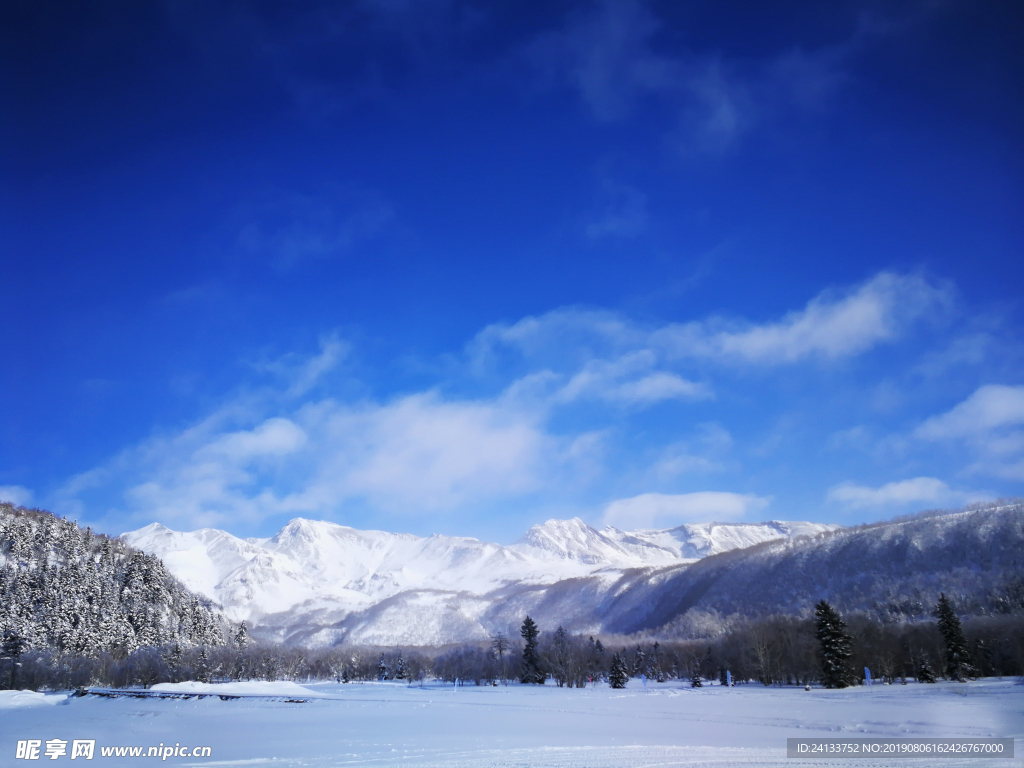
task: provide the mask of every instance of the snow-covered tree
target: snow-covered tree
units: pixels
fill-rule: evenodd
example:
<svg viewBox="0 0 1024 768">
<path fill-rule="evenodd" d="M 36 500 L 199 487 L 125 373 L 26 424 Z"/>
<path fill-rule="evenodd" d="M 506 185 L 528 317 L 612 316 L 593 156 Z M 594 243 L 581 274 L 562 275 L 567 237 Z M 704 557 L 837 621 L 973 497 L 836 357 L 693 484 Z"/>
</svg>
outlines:
<svg viewBox="0 0 1024 768">
<path fill-rule="evenodd" d="M 524 644 L 520 674 L 520 682 L 527 684 L 543 684 L 545 680 L 545 675 L 541 668 L 540 657 L 537 649 L 539 630 L 536 623 L 527 615 L 521 627 L 520 633 L 524 640 Z"/>
<path fill-rule="evenodd" d="M 935 684 L 936 679 L 926 656 L 922 654 L 918 658 L 915 667 L 915 677 L 919 683 Z"/>
<path fill-rule="evenodd" d="M 609 674 L 609 682 L 612 688 L 621 689 L 626 687 L 629 677 L 625 663 L 620 653 L 614 653 Z"/>
<path fill-rule="evenodd" d="M 26 642 L 26 651 L 54 651 L 61 658 L 96 658 L 104 652 L 123 659 L 139 647 L 178 643 L 184 648 L 202 644 L 221 644 L 220 620 L 206 601 L 191 593 L 168 573 L 160 560 L 49 513 L 0 503 L 0 630 L 15 632 Z"/>
<path fill-rule="evenodd" d="M 853 684 L 854 676 L 850 661 L 852 657 L 852 639 L 846 630 L 846 625 L 841 616 L 826 600 L 820 600 L 815 609 L 816 635 L 820 644 L 820 654 L 823 685 L 827 688 L 843 688 Z"/>
<path fill-rule="evenodd" d="M 974 674 L 974 669 L 963 633 L 961 623 L 953 608 L 951 601 L 942 593 L 936 606 L 934 614 L 938 620 L 938 626 L 946 647 L 946 669 L 951 680 L 963 681 Z"/>
</svg>

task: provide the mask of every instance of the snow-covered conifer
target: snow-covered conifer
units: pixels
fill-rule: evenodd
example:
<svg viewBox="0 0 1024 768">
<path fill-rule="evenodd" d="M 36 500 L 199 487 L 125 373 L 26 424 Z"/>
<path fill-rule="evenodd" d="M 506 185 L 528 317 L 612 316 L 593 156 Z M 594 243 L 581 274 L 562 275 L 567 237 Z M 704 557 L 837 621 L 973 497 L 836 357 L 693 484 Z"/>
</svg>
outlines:
<svg viewBox="0 0 1024 768">
<path fill-rule="evenodd" d="M 963 633 L 960 620 L 953 608 L 951 601 L 942 592 L 934 612 L 938 620 L 938 626 L 944 640 L 946 648 L 946 669 L 951 680 L 962 681 L 974 674 L 974 669 Z"/>
<path fill-rule="evenodd" d="M 527 684 L 544 684 L 545 676 L 541 668 L 537 645 L 539 630 L 536 623 L 527 615 L 521 627 L 520 633 L 524 640 L 524 645 L 520 675 L 521 682 Z"/>
<path fill-rule="evenodd" d="M 609 674 L 609 682 L 612 688 L 619 689 L 625 688 L 628 681 L 628 675 L 625 663 L 620 653 L 614 653 Z"/>
<path fill-rule="evenodd" d="M 826 600 L 820 600 L 815 609 L 816 634 L 820 644 L 820 653 L 823 685 L 827 688 L 843 688 L 853 684 L 854 676 L 850 661 L 852 657 L 852 639 L 846 630 L 846 625 L 837 611 Z"/>
<path fill-rule="evenodd" d="M 247 629 L 246 622 L 242 621 L 239 626 L 239 628 L 234 637 L 234 644 L 239 651 L 243 651 L 248 647 L 249 643 L 248 633 Z"/>
</svg>

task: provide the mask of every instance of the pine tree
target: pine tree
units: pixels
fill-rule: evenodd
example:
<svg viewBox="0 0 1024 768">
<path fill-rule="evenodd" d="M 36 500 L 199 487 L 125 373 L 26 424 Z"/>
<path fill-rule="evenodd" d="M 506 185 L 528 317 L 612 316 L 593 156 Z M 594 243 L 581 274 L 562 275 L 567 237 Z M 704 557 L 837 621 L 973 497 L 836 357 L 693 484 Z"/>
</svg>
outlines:
<svg viewBox="0 0 1024 768">
<path fill-rule="evenodd" d="M 926 656 L 922 655 L 918 658 L 915 670 L 915 677 L 919 683 L 935 684 L 936 680 Z"/>
<path fill-rule="evenodd" d="M 847 632 L 845 623 L 838 612 L 826 600 L 821 600 L 815 608 L 816 634 L 820 644 L 822 675 L 822 682 L 826 688 L 844 688 L 853 684 L 854 676 L 850 663 L 852 638 Z"/>
<path fill-rule="evenodd" d="M 614 653 L 612 661 L 609 676 L 609 682 L 612 688 L 617 689 L 625 688 L 628 681 L 628 675 L 626 665 L 622 657 L 619 653 Z"/>
<path fill-rule="evenodd" d="M 974 652 L 973 656 L 977 663 L 977 671 L 980 677 L 985 677 L 992 666 L 993 651 L 982 639 L 977 639 L 974 643 Z"/>
<path fill-rule="evenodd" d="M 210 682 L 209 658 L 205 645 L 200 650 L 200 652 L 196 666 L 196 677 L 201 682 Z"/>
<path fill-rule="evenodd" d="M 15 688 L 17 669 L 19 665 L 19 660 L 26 648 L 27 644 L 24 638 L 20 634 L 13 630 L 8 629 L 4 632 L 3 637 L 2 644 L 0 644 L 0 660 L 5 660 L 9 662 L 11 667 L 10 676 L 10 689 L 14 690 Z"/>
<path fill-rule="evenodd" d="M 388 666 L 383 651 L 380 655 L 377 667 L 377 680 L 382 681 L 388 678 Z"/>
<path fill-rule="evenodd" d="M 537 648 L 537 640 L 539 633 L 536 623 L 527 615 L 521 627 L 521 635 L 525 641 L 522 660 L 520 679 L 523 684 L 544 684 L 545 676 L 541 669 L 540 660 Z"/>
<path fill-rule="evenodd" d="M 974 674 L 974 670 L 962 630 L 961 623 L 953 608 L 951 602 L 941 593 L 940 598 L 934 612 L 938 620 L 938 627 L 946 645 L 946 665 L 950 679 L 957 681 L 963 681 Z"/>
<path fill-rule="evenodd" d="M 691 687 L 696 688 L 702 688 L 702 679 L 700 673 L 695 673 L 692 678 L 691 683 Z"/>
<path fill-rule="evenodd" d="M 246 624 L 243 620 L 240 625 L 238 630 L 234 638 L 234 643 L 239 651 L 243 651 L 248 647 L 249 641 Z"/>
<path fill-rule="evenodd" d="M 506 679 L 506 667 L 505 656 L 509 649 L 509 641 L 504 633 L 499 632 L 492 637 L 491 644 L 491 651 L 498 660 L 500 679 L 507 684 Z"/>
</svg>

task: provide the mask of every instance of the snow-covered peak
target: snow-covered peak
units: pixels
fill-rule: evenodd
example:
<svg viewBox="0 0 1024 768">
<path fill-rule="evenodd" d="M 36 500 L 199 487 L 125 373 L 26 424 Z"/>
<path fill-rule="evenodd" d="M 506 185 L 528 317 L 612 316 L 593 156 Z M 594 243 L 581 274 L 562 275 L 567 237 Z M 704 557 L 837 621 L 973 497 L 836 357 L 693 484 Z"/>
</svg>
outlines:
<svg viewBox="0 0 1024 768">
<path fill-rule="evenodd" d="M 638 531 L 627 533 L 614 528 L 606 528 L 603 532 L 608 538 L 621 543 L 643 542 L 663 549 L 670 552 L 681 561 L 690 561 L 732 550 L 745 548 L 767 541 L 803 535 L 815 534 L 841 527 L 837 525 L 803 522 L 770 521 L 755 523 L 708 523 L 684 524 L 671 529 Z"/>
<path fill-rule="evenodd" d="M 618 546 L 577 517 L 570 520 L 549 520 L 542 524 L 535 525 L 511 548 L 545 559 L 568 559 L 588 563 L 596 563 L 610 552 L 616 555 L 624 554 Z"/>
</svg>

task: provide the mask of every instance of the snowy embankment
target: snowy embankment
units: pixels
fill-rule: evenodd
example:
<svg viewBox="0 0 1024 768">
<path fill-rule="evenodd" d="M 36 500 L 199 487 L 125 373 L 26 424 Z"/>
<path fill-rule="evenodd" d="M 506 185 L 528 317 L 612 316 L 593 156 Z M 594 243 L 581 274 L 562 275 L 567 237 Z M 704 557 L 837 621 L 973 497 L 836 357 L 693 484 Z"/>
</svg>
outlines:
<svg viewBox="0 0 1024 768">
<path fill-rule="evenodd" d="M 0 690 L 0 710 L 6 709 L 52 705 L 64 703 L 68 698 L 67 694 L 46 694 L 29 690 Z"/>
<path fill-rule="evenodd" d="M 73 698 L 67 706 L 9 709 L 0 718 L 0 765 L 12 761 L 18 739 L 96 739 L 96 755 L 91 765 L 134 765 L 134 761 L 101 755 L 100 747 L 174 745 L 211 747 L 209 758 L 169 757 L 168 764 L 196 766 L 265 764 L 277 768 L 305 766 L 401 766 L 405 768 L 507 768 L 511 766 L 550 766 L 560 768 L 622 768 L 637 766 L 737 766 L 854 765 L 849 760 L 797 761 L 786 759 L 786 738 L 885 737 L 1024 737 L 1024 687 L 1011 681 L 987 680 L 963 684 L 858 687 L 835 692 L 821 689 L 707 686 L 697 690 L 678 684 L 653 684 L 646 690 L 635 680 L 625 690 L 514 686 L 504 687 L 409 687 L 391 684 L 312 684 L 307 687 L 321 695 L 301 704 L 259 698 L 182 700 Z M 943 768 L 1021 765 L 1017 760 L 943 759 Z M 871 767 L 922 765 L 921 761 L 872 759 Z M 280 684 L 270 684 L 269 695 L 281 695 Z"/>
<path fill-rule="evenodd" d="M 163 683 L 152 686 L 149 690 L 156 692 L 210 694 L 242 696 L 297 697 L 315 697 L 323 694 L 293 682 L 283 681 L 270 682 L 264 681 L 246 681 L 227 683 L 205 683 L 193 681 L 175 683 Z"/>
</svg>

